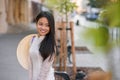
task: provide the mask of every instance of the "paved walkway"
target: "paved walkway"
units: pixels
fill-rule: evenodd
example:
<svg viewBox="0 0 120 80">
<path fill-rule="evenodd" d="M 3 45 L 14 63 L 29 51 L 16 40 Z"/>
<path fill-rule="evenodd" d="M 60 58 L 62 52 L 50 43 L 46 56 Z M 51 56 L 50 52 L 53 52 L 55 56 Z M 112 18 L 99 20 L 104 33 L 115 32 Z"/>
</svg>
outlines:
<svg viewBox="0 0 120 80">
<path fill-rule="evenodd" d="M 28 76 L 27 71 L 22 68 L 19 64 L 17 60 L 16 53 L 17 46 L 19 42 L 25 35 L 26 34 L 8 34 L 6 35 L 1 35 L 0 38 L 0 80 L 28 80 Z"/>
<path fill-rule="evenodd" d="M 28 80 L 28 71 L 22 68 L 20 64 L 19 64 L 17 59 L 16 52 L 17 46 L 21 39 L 27 35 L 32 33 L 36 33 L 36 31 L 32 28 L 34 27 L 29 27 L 34 25 L 31 25 L 27 27 L 24 25 L 17 25 L 15 26 L 10 26 L 8 30 L 11 30 L 6 33 L 8 34 L 0 34 L 0 80 Z"/>
</svg>

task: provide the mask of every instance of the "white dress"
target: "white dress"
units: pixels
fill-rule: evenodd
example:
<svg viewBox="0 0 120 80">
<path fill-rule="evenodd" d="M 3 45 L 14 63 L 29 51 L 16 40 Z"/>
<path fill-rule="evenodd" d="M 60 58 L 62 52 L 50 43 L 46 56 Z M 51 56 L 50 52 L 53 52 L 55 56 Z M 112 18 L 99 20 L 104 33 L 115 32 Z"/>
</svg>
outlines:
<svg viewBox="0 0 120 80">
<path fill-rule="evenodd" d="M 49 56 L 46 60 L 43 61 L 43 59 L 41 55 L 39 53 L 39 47 L 41 42 L 44 38 L 44 36 L 39 37 L 35 36 L 37 37 L 34 37 L 31 43 L 30 49 L 29 52 L 32 63 L 32 80 L 55 80 L 54 77 L 54 70 L 52 66 L 53 62 L 54 61 L 49 62 L 51 61 L 47 61 L 49 60 Z"/>
</svg>

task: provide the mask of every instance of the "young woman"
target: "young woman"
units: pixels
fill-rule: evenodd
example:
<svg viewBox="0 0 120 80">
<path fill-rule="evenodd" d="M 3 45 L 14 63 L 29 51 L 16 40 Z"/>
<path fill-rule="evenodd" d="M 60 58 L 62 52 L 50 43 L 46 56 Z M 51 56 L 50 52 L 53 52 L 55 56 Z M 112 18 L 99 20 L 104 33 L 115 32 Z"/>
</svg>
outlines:
<svg viewBox="0 0 120 80">
<path fill-rule="evenodd" d="M 54 77 L 54 70 L 52 66 L 54 60 L 55 52 L 55 26 L 54 19 L 53 15 L 49 12 L 40 12 L 36 18 L 36 27 L 38 34 L 37 36 L 33 36 L 32 41 L 31 39 L 31 44 L 29 52 L 30 56 L 29 57 L 29 79 L 32 80 L 55 80 Z"/>
</svg>

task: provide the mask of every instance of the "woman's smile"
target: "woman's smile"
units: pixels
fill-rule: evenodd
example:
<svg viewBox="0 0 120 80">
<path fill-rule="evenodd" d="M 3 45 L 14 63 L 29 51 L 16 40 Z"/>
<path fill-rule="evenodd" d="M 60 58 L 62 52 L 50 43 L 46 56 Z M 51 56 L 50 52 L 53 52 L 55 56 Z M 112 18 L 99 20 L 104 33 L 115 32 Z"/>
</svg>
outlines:
<svg viewBox="0 0 120 80">
<path fill-rule="evenodd" d="M 37 28 L 39 35 L 44 36 L 50 32 L 50 28 L 47 18 L 43 17 L 41 18 L 40 18 L 37 24 Z"/>
</svg>

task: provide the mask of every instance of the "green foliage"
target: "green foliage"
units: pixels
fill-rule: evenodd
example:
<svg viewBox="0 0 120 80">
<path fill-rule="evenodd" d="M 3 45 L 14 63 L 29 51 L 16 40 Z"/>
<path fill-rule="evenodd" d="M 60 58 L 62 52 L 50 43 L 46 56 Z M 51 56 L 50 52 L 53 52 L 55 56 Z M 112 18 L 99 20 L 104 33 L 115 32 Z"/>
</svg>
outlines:
<svg viewBox="0 0 120 80">
<path fill-rule="evenodd" d="M 61 13 L 65 14 L 71 12 L 76 8 L 77 8 L 76 4 L 72 2 L 69 0 L 61 0 L 63 1 L 59 0 L 45 0 L 45 4 L 49 7 L 53 9 L 55 9 L 59 11 Z"/>
<path fill-rule="evenodd" d="M 60 12 L 64 14 L 68 13 L 66 12 L 71 12 L 77 7 L 75 3 L 70 2 L 70 0 L 65 0 L 59 4 L 57 8 L 59 11 Z"/>
<path fill-rule="evenodd" d="M 101 51 L 105 52 L 108 51 L 109 47 L 110 49 L 109 39 L 109 35 L 108 28 L 103 26 L 99 26 L 98 28 L 90 28 L 86 29 L 86 30 L 83 34 L 84 38 L 86 43 L 92 45 L 90 46 L 95 48 L 92 50 L 93 52 L 97 51 Z"/>
<path fill-rule="evenodd" d="M 103 21 L 103 23 L 106 22 L 107 26 L 112 27 L 120 27 L 120 1 L 116 1 L 118 2 L 113 2 L 108 4 L 105 8 L 104 10 L 106 10 L 101 14 L 101 18 Z"/>
<path fill-rule="evenodd" d="M 109 37 L 107 36 L 109 36 L 108 29 L 105 27 L 103 27 L 101 26 L 97 28 L 93 28 L 87 29 L 84 35 L 86 39 L 87 40 L 88 40 L 92 41 L 92 45 L 97 46 L 103 46 L 107 45 Z"/>
<path fill-rule="evenodd" d="M 53 9 L 57 7 L 57 4 L 58 6 L 60 2 L 61 4 L 61 0 L 45 0 L 44 3 L 44 4 L 48 6 L 48 7 Z"/>
</svg>

